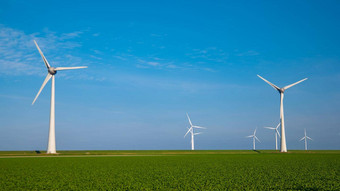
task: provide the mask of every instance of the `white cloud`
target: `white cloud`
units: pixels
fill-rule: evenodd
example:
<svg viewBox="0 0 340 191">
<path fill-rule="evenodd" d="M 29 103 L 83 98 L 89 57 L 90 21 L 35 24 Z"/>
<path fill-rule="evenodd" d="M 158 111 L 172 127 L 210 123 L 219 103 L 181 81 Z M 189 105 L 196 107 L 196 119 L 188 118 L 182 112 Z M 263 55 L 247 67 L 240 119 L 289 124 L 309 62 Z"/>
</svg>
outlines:
<svg viewBox="0 0 340 191">
<path fill-rule="evenodd" d="M 127 59 L 127 58 L 120 56 L 115 56 L 117 55 L 113 56 L 113 57 L 118 59 L 121 60 L 126 61 Z"/>
<path fill-rule="evenodd" d="M 33 98 L 27 97 L 22 96 L 14 95 L 0 94 L 1 99 L 2 98 L 11 99 L 26 100 L 30 100 Z"/>
<path fill-rule="evenodd" d="M 169 34 L 159 34 L 153 33 L 149 35 L 152 37 L 154 37 L 161 38 L 165 37 Z"/>
<path fill-rule="evenodd" d="M 259 53 L 255 51 L 251 50 L 237 54 L 237 56 L 254 56 L 259 55 Z"/>
<path fill-rule="evenodd" d="M 181 68 L 173 64 L 170 64 L 165 67 L 172 69 L 176 69 Z"/>
<path fill-rule="evenodd" d="M 145 88 L 162 90 L 173 91 L 179 91 L 189 93 L 206 92 L 217 91 L 225 89 L 238 88 L 244 89 L 245 88 L 250 88 L 247 86 L 243 86 L 236 84 L 213 83 L 201 81 L 196 81 L 181 79 L 175 79 L 164 77 L 149 76 L 137 75 L 131 75 L 126 74 L 118 76 L 120 77 L 112 80 L 117 80 L 121 83 L 128 84 L 125 86 L 134 87 Z"/>
<path fill-rule="evenodd" d="M 154 56 L 143 57 L 139 57 L 134 55 L 128 54 L 121 54 L 117 55 L 114 55 L 113 58 L 115 58 L 121 61 L 130 63 L 134 63 L 136 68 L 147 69 L 168 70 L 168 71 L 177 70 L 198 70 L 210 72 L 214 72 L 216 71 L 212 69 L 208 67 L 207 68 L 206 62 L 194 62 L 196 63 L 180 62 L 176 61 L 158 57 Z"/>
<path fill-rule="evenodd" d="M 160 63 L 158 62 L 147 62 L 148 65 L 155 66 L 160 66 Z"/>
<path fill-rule="evenodd" d="M 65 33 L 61 35 L 61 38 L 62 40 L 67 39 L 71 39 L 77 37 L 78 37 L 84 32 L 80 31 L 76 31 L 76 32 L 69 33 Z"/>
<path fill-rule="evenodd" d="M 67 63 L 72 63 L 71 65 L 82 63 L 82 58 L 66 53 L 61 56 L 56 54 L 54 50 L 58 49 L 63 51 L 73 49 L 82 45 L 78 42 L 73 41 L 83 33 L 80 31 L 69 33 L 65 33 L 59 34 L 45 29 L 43 33 L 34 33 L 28 34 L 23 31 L 4 26 L 0 24 L 0 75 L 46 75 L 41 72 L 43 68 L 43 63 L 39 54 L 32 40 L 36 40 L 40 47 L 51 64 L 56 65 Z"/>
<path fill-rule="evenodd" d="M 207 47 L 209 48 L 201 49 L 192 49 L 191 52 L 190 52 L 185 55 L 189 57 L 193 60 L 200 60 L 200 62 L 205 63 L 205 62 L 212 63 L 226 63 L 228 58 L 228 54 L 223 50 L 216 47 Z"/>
</svg>

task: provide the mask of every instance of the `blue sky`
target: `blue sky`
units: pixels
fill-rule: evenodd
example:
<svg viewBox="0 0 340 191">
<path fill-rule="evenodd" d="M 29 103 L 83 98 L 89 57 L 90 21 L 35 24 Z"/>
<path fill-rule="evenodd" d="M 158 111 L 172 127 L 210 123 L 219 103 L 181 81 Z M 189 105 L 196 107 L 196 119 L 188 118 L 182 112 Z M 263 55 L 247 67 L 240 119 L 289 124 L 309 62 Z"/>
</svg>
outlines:
<svg viewBox="0 0 340 191">
<path fill-rule="evenodd" d="M 184 113 L 189 113 L 194 124 L 208 127 L 195 140 L 196 149 L 252 149 L 251 140 L 246 138 L 257 126 L 260 143 L 256 145 L 258 149 L 274 149 L 274 133 L 262 127 L 276 125 L 279 121 L 279 94 L 255 75 L 259 74 L 280 87 L 307 77 L 308 80 L 286 91 L 284 103 L 288 149 L 304 149 L 303 143 L 298 141 L 303 135 L 303 129 L 307 128 L 307 134 L 315 140 L 308 143 L 310 149 L 340 149 L 340 98 L 340 36 L 340 3 L 336 1 L 265 1 L 259 2 L 239 1 L 235 2 L 221 1 L 115 1 L 111 2 L 101 1 L 0 1 L 0 150 L 45 150 L 47 146 L 50 100 L 50 82 L 45 88 L 35 104 L 31 104 L 43 81 L 47 71 L 33 42 L 34 38 L 52 66 L 88 66 L 87 70 L 61 71 L 56 75 L 56 130 L 57 150 L 82 149 L 134 150 L 139 149 L 190 149 L 190 137 L 183 138 L 189 124 Z"/>
</svg>

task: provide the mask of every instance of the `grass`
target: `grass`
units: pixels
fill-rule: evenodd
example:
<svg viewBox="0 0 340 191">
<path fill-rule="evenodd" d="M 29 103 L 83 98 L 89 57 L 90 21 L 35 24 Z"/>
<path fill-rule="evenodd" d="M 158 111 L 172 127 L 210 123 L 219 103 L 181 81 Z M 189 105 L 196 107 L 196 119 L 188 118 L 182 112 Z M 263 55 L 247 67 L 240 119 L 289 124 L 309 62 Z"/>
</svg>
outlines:
<svg viewBox="0 0 340 191">
<path fill-rule="evenodd" d="M 292 151 L 288 153 L 279 153 L 273 151 L 146 151 L 59 151 L 59 155 L 68 157 L 58 157 L 0 158 L 0 190 L 7 190 L 229 190 L 340 190 L 340 151 Z M 33 152 L 0 152 L 0 156 L 47 156 L 44 154 L 37 154 Z M 101 157 L 94 157 L 101 154 Z"/>
</svg>

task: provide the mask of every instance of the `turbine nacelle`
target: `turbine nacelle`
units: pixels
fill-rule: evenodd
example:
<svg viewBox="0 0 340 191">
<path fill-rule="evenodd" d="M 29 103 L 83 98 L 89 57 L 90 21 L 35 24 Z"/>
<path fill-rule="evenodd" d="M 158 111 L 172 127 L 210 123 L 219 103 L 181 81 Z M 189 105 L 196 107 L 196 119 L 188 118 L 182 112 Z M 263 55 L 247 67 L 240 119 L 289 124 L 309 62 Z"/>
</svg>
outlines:
<svg viewBox="0 0 340 191">
<path fill-rule="evenodd" d="M 52 67 L 49 67 L 48 69 L 48 73 L 52 75 L 55 75 L 57 72 L 56 68 Z"/>
</svg>

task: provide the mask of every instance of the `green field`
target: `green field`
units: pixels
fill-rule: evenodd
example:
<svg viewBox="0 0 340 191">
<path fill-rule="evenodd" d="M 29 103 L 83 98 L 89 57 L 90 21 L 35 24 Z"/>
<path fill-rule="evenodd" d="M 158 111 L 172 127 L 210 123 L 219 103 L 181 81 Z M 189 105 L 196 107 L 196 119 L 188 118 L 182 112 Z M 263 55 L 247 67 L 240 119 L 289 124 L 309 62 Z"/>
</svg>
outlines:
<svg viewBox="0 0 340 191">
<path fill-rule="evenodd" d="M 34 152 L 15 151 L 11 152 L 0 152 L 0 190 L 7 190 L 228 190 L 340 190 L 340 151 L 292 151 L 288 153 L 279 153 L 272 151 L 143 151 L 59 151 L 60 154 L 56 157 L 44 154 L 38 154 Z"/>
</svg>

